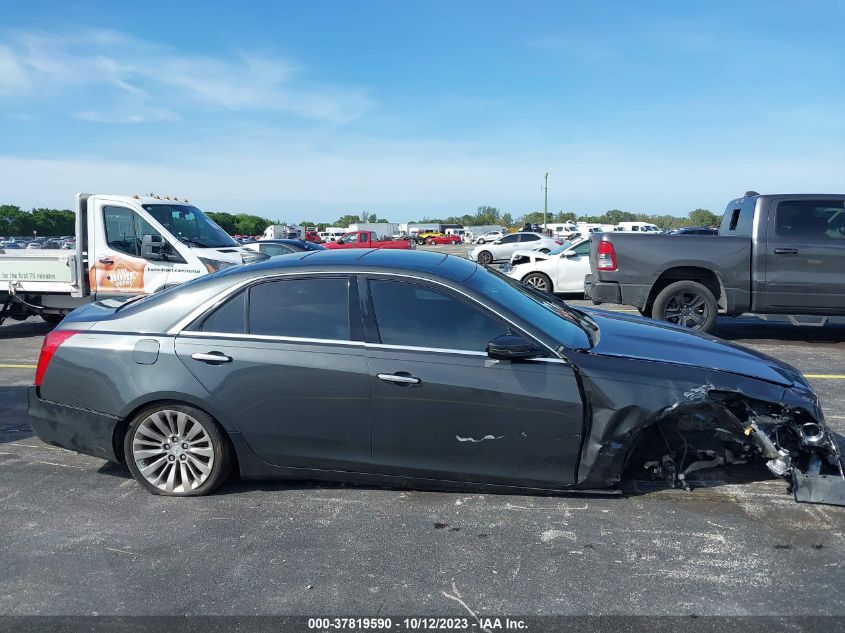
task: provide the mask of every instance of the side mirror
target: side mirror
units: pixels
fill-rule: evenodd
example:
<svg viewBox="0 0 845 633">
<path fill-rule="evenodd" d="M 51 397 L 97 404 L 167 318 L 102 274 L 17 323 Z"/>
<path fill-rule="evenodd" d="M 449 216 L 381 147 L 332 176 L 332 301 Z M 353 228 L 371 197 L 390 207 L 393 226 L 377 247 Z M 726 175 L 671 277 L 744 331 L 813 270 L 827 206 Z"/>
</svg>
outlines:
<svg viewBox="0 0 845 633">
<path fill-rule="evenodd" d="M 495 245 L 500 245 L 502 242 L 502 238 L 499 238 L 492 243 Z"/>
<path fill-rule="evenodd" d="M 151 261 L 159 261 L 166 260 L 166 247 L 161 236 L 157 235 L 146 234 L 142 236 L 142 243 L 141 256 L 145 259 Z"/>
<path fill-rule="evenodd" d="M 567 250 L 569 251 L 564 251 L 563 256 L 567 258 L 571 258 L 577 256 L 578 254 L 573 250 Z"/>
<path fill-rule="evenodd" d="M 489 357 L 496 360 L 513 360 L 528 359 L 541 356 L 542 352 L 533 346 L 531 342 L 521 336 L 515 335 L 503 335 L 493 339 L 488 343 L 486 351 Z"/>
</svg>

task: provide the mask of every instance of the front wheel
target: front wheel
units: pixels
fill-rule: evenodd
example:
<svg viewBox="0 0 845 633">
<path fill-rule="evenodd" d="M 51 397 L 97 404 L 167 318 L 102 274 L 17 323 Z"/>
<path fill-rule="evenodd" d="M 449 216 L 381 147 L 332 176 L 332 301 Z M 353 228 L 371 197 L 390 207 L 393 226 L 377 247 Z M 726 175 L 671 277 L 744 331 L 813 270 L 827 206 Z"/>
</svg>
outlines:
<svg viewBox="0 0 845 633">
<path fill-rule="evenodd" d="M 543 273 L 539 272 L 534 272 L 523 277 L 522 282 L 543 292 L 552 293 L 553 289 L 551 279 Z"/>
<path fill-rule="evenodd" d="M 208 414 L 193 407 L 174 403 L 153 406 L 143 410 L 131 421 L 124 439 L 124 455 L 130 471 L 136 480 L 153 494 L 168 496 L 198 496 L 208 494 L 225 481 L 231 466 L 231 449 L 214 420 Z"/>
<path fill-rule="evenodd" d="M 489 251 L 485 250 L 478 253 L 478 262 L 484 265 L 489 265 L 493 260 L 493 254 Z"/>
<path fill-rule="evenodd" d="M 718 310 L 717 302 L 712 292 L 702 284 L 692 281 L 679 281 L 669 285 L 660 292 L 655 299 L 652 310 L 652 318 L 662 320 L 697 331 L 708 332 L 712 329 L 715 323 Z"/>
</svg>

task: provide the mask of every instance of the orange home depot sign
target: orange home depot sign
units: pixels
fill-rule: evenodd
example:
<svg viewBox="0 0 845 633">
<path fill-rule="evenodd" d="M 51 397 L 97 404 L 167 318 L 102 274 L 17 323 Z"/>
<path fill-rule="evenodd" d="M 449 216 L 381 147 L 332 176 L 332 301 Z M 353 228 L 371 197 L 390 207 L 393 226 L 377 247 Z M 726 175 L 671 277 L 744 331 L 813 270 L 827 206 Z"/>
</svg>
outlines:
<svg viewBox="0 0 845 633">
<path fill-rule="evenodd" d="M 98 260 L 90 270 L 89 275 L 90 286 L 98 292 L 106 292 L 141 294 L 145 293 L 144 278 L 144 272 L 147 262 L 124 258 L 117 256 L 111 256 L 113 264 L 103 263 Z"/>
</svg>

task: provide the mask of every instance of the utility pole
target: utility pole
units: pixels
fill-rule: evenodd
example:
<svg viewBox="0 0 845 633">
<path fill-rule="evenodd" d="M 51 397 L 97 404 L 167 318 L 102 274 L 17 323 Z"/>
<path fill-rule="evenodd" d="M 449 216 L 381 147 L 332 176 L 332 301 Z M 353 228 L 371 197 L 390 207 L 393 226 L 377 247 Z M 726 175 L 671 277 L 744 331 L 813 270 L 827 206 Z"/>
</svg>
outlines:
<svg viewBox="0 0 845 633">
<path fill-rule="evenodd" d="M 548 183 L 549 171 L 545 172 L 543 191 L 544 189 L 544 202 L 543 225 L 543 230 L 545 234 L 547 226 L 548 197 Z"/>
</svg>

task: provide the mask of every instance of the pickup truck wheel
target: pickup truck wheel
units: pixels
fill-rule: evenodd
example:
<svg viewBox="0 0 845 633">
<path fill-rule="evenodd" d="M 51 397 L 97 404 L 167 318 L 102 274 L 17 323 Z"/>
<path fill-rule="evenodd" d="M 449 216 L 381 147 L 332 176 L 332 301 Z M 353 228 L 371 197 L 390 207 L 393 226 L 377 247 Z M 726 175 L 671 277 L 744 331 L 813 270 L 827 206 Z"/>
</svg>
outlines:
<svg viewBox="0 0 845 633">
<path fill-rule="evenodd" d="M 534 272 L 523 277 L 522 282 L 533 287 L 538 290 L 548 293 L 552 293 L 552 283 L 550 278 L 542 272 Z"/>
<path fill-rule="evenodd" d="M 493 260 L 493 256 L 491 252 L 485 250 L 478 253 L 478 262 L 484 265 L 489 265 Z"/>
<path fill-rule="evenodd" d="M 652 311 L 652 318 L 662 320 L 697 331 L 709 332 L 714 326 L 718 310 L 717 302 L 711 291 L 701 284 L 693 281 L 679 281 L 669 285 L 660 292 L 655 299 Z"/>
</svg>

